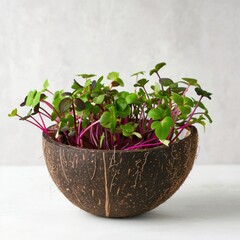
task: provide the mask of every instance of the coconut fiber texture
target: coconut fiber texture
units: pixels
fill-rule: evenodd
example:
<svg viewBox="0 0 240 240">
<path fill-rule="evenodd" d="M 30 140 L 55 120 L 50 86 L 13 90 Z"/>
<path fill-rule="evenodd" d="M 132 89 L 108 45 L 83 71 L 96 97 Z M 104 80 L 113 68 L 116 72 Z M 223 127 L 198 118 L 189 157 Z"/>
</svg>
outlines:
<svg viewBox="0 0 240 240">
<path fill-rule="evenodd" d="M 95 215 L 107 217 L 129 217 L 141 214 L 158 206 L 169 198 L 177 191 L 188 175 L 192 167 L 196 155 L 198 140 L 198 133 L 196 127 L 190 127 L 190 135 L 181 140 L 170 145 L 169 147 L 161 146 L 148 149 L 129 151 L 84 149 L 62 144 L 57 142 L 47 135 L 43 134 L 43 149 L 46 162 L 49 172 L 53 180 L 62 193 L 75 205 L 84 210 Z"/>
</svg>

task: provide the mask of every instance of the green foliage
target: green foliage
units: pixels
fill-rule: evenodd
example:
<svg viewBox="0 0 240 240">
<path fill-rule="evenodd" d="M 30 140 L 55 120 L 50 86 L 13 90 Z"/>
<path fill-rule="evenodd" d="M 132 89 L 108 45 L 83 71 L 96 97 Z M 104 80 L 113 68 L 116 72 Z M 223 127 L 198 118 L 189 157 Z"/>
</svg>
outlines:
<svg viewBox="0 0 240 240">
<path fill-rule="evenodd" d="M 97 75 L 91 74 L 79 74 L 76 76 L 79 76 L 85 79 L 89 79 Z"/>
<path fill-rule="evenodd" d="M 138 97 L 136 93 L 132 93 L 128 95 L 127 94 L 125 101 L 126 99 L 127 104 L 132 104 L 136 102 L 137 98 Z"/>
<path fill-rule="evenodd" d="M 70 91 L 58 90 L 52 93 L 49 89 L 49 81 L 45 80 L 41 91 L 31 90 L 24 99 L 20 106 L 29 108 L 25 116 L 20 116 L 16 108 L 7 116 L 12 117 L 17 116 L 22 120 L 26 120 L 47 133 L 49 132 L 44 123 L 43 118 L 48 118 L 56 124 L 57 128 L 56 139 L 64 143 L 81 147 L 85 146 L 83 142 L 87 142 L 86 147 L 105 149 L 123 149 L 130 150 L 134 149 L 162 145 L 160 144 L 168 145 L 177 140 L 182 130 L 187 128 L 192 125 L 199 124 L 205 128 L 206 121 L 213 122 L 206 107 L 202 102 L 203 98 L 211 99 L 212 94 L 205 90 L 203 90 L 197 80 L 193 78 L 183 78 L 179 81 L 174 82 L 171 78 L 160 77 L 160 71 L 167 63 L 161 62 L 149 71 L 149 76 L 155 74 L 156 80 L 150 80 L 148 75 L 138 79 L 139 75 L 144 75 L 145 71 L 140 71 L 130 75 L 136 77 L 136 82 L 132 83 L 135 88 L 133 92 L 121 91 L 114 87 L 124 86 L 124 82 L 120 77 L 119 72 L 110 72 L 104 82 L 104 76 L 98 77 L 93 74 L 78 74 L 79 80 L 74 79 L 73 83 Z M 195 88 L 196 98 L 191 98 L 186 95 L 190 88 Z M 150 82 L 151 91 L 147 91 L 149 80 Z M 49 96 L 52 96 L 49 102 Z"/>
<path fill-rule="evenodd" d="M 12 117 L 17 116 L 17 108 L 16 108 L 12 110 L 11 113 L 8 114 L 8 117 Z"/>
<path fill-rule="evenodd" d="M 145 73 L 145 71 L 140 71 L 138 72 L 137 72 L 131 75 L 132 76 L 144 75 Z"/>
<path fill-rule="evenodd" d="M 120 125 L 120 127 L 122 131 L 123 136 L 128 137 L 132 136 L 133 135 L 137 136 L 138 138 L 142 138 L 141 134 L 136 132 L 135 131 L 135 130 L 138 125 L 139 124 L 136 124 L 132 122 L 128 122 L 128 123 L 124 125 Z"/>
<path fill-rule="evenodd" d="M 154 69 L 150 70 L 149 74 L 150 76 L 154 74 L 154 73 L 158 73 L 158 72 L 162 67 L 166 65 L 166 63 L 162 62 L 157 64 L 156 64 Z"/>
</svg>

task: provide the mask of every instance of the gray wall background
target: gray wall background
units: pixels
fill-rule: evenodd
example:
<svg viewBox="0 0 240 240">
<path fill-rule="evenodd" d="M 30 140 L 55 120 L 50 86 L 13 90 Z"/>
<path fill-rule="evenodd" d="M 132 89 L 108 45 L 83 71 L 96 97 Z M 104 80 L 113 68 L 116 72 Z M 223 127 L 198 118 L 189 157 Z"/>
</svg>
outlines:
<svg viewBox="0 0 240 240">
<path fill-rule="evenodd" d="M 44 163 L 41 148 L 41 132 L 24 122 L 7 118 L 7 113 L 13 108 L 18 105 L 28 91 L 33 88 L 40 88 L 44 80 L 48 77 L 52 89 L 63 88 L 71 84 L 75 74 L 80 73 L 92 73 L 105 74 L 110 71 L 120 71 L 126 79 L 132 73 L 139 70 L 148 70 L 158 62 L 163 61 L 167 62 L 167 66 L 162 70 L 162 75 L 178 79 L 185 76 L 198 78 L 203 87 L 213 92 L 213 100 L 206 103 L 214 120 L 214 124 L 207 126 L 205 134 L 200 126 L 200 146 L 197 163 L 227 163 L 240 163 L 239 140 L 240 128 L 238 122 L 240 115 L 240 103 L 238 99 L 240 64 L 239 56 L 240 50 L 240 0 L 129 0 L 65 0 L 0 0 L 0 76 L 1 90 L 0 99 L 1 105 L 0 109 L 1 117 L 0 123 L 1 141 L 0 148 L 1 154 L 0 165 L 35 165 Z"/>
</svg>

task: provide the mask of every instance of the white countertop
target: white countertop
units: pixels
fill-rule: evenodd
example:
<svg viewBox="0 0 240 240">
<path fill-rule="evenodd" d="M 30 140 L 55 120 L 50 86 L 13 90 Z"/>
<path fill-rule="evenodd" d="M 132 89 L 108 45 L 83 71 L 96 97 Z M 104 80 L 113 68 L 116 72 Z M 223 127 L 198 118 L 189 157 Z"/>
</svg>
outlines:
<svg viewBox="0 0 240 240">
<path fill-rule="evenodd" d="M 157 208 L 146 214 L 134 218 L 126 219 L 107 219 L 94 216 L 84 212 L 73 205 L 61 194 L 52 181 L 47 171 L 46 167 L 0 167 L 0 239 L 3 240 L 56 240 L 95 239 L 99 240 L 103 239 L 106 240 L 111 239 L 118 240 L 122 239 L 141 240 L 161 239 L 166 240 L 172 239 L 182 240 L 192 239 L 231 240 L 240 240 L 240 165 L 228 165 L 202 166 L 196 165 L 183 185 L 172 198 Z"/>
</svg>

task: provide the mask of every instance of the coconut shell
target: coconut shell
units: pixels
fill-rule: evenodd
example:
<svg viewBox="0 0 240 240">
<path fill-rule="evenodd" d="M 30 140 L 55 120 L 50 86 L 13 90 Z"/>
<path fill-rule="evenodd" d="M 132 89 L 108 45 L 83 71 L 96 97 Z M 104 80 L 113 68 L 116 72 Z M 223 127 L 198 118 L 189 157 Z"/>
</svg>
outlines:
<svg viewBox="0 0 240 240">
<path fill-rule="evenodd" d="M 53 180 L 62 193 L 74 204 L 80 208 L 92 214 L 105 217 L 128 217 L 135 216 L 155 208 L 172 196 L 179 188 L 186 178 L 192 168 L 196 154 L 198 139 L 198 133 L 196 127 L 190 127 L 190 135 L 179 141 L 172 144 L 168 147 L 162 146 L 146 149 L 132 151 L 84 149 L 59 143 L 47 135 L 43 133 L 43 150 L 48 170 Z"/>
</svg>

